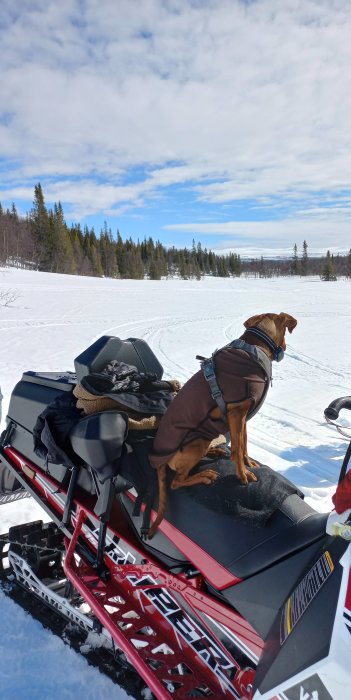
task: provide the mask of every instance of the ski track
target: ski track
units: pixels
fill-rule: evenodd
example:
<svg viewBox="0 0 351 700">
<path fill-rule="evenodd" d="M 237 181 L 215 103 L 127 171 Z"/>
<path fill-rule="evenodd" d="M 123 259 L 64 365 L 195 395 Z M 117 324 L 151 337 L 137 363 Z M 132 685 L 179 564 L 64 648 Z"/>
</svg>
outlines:
<svg viewBox="0 0 351 700">
<path fill-rule="evenodd" d="M 119 333 L 122 330 L 127 335 L 131 334 L 132 336 L 136 334 L 147 342 L 161 363 L 164 369 L 164 375 L 169 378 L 177 378 L 186 381 L 193 372 L 174 360 L 169 354 L 174 350 L 174 343 L 173 334 L 177 337 L 182 334 L 183 329 L 186 335 L 193 334 L 193 324 L 201 324 L 221 321 L 223 317 L 219 316 L 199 317 L 192 318 L 186 317 L 176 319 L 172 316 L 168 317 L 158 317 L 131 323 L 125 323 L 114 326 L 110 326 L 103 331 L 103 334 Z M 195 358 L 192 352 L 189 357 L 189 364 Z M 149 324 L 154 321 L 153 325 Z M 177 376 L 173 377 L 176 372 Z M 101 336 L 99 334 L 96 339 Z M 214 345 L 213 350 L 216 349 Z"/>
</svg>

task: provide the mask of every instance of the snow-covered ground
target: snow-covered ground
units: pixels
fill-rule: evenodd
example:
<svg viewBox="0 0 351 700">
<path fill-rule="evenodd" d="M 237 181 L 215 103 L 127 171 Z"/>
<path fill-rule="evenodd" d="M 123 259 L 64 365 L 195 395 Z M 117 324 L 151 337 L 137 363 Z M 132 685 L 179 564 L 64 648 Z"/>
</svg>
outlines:
<svg viewBox="0 0 351 700">
<path fill-rule="evenodd" d="M 315 278 L 239 279 L 205 279 L 201 281 L 125 281 L 67 276 L 0 268 L 0 293 L 12 289 L 18 298 L 8 307 L 0 305 L 0 384 L 3 395 L 3 424 L 12 388 L 25 370 L 73 370 L 73 358 L 101 335 L 115 335 L 122 338 L 137 337 L 146 339 L 164 367 L 165 378 L 177 378 L 184 382 L 199 367 L 196 354 L 209 355 L 217 348 L 242 334 L 244 320 L 255 313 L 284 311 L 296 317 L 299 323 L 292 335 L 287 337 L 288 348 L 283 362 L 274 365 L 273 385 L 262 408 L 248 425 L 249 455 L 283 473 L 303 490 L 309 503 L 318 510 L 328 511 L 347 443 L 324 421 L 323 410 L 334 398 L 351 394 L 351 281 L 324 283 Z M 52 695 L 58 700 L 74 697 L 79 700 L 125 697 L 112 683 L 27 616 L 0 593 L 0 696 L 12 700 L 45 700 Z M 0 534 L 11 525 L 43 517 L 41 508 L 28 499 L 0 508 Z M 44 669 L 46 681 L 39 675 Z"/>
</svg>

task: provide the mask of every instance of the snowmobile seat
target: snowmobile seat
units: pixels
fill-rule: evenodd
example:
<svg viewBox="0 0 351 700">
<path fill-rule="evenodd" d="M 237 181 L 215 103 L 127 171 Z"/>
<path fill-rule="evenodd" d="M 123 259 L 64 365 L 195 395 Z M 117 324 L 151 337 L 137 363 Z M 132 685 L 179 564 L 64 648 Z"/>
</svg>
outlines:
<svg viewBox="0 0 351 700">
<path fill-rule="evenodd" d="M 220 473 L 220 478 L 210 486 L 200 485 L 173 491 L 169 488 L 165 521 L 172 526 L 170 530 L 173 543 L 177 544 L 177 531 L 186 537 L 180 537 L 182 554 L 193 561 L 192 542 L 236 578 L 245 579 L 317 541 L 325 536 L 328 514 L 315 512 L 303 499 L 302 494 L 291 482 L 264 465 L 257 471 L 258 481 L 243 487 L 232 472 L 232 463 L 228 460 L 218 460 L 214 466 Z M 167 552 L 167 539 L 163 536 L 162 524 L 151 541 L 144 543 L 153 549 Z M 121 499 L 135 525 L 137 520 L 133 516 L 133 503 L 127 493 L 121 495 Z M 183 544 L 188 542 L 189 549 L 188 553 Z M 208 462 L 197 468 L 207 468 Z M 137 525 L 141 527 L 141 516 Z"/>
</svg>

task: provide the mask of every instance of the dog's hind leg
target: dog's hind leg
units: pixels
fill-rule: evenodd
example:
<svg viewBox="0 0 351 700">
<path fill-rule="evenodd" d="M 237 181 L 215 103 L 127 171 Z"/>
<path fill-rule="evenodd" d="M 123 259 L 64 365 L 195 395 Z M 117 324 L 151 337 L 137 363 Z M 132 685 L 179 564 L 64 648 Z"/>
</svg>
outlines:
<svg viewBox="0 0 351 700">
<path fill-rule="evenodd" d="M 199 484 L 204 484 L 209 485 L 218 478 L 219 474 L 215 470 L 209 469 L 204 470 L 200 473 L 189 476 L 189 472 L 206 454 L 210 441 L 202 439 L 198 439 L 186 445 L 182 450 L 178 450 L 169 460 L 168 463 L 157 468 L 159 491 L 159 503 L 157 515 L 149 530 L 148 536 L 150 540 L 155 533 L 164 516 L 166 508 L 167 493 L 166 476 L 167 465 L 176 472 L 170 487 L 174 489 L 186 486 L 191 486 Z"/>
<path fill-rule="evenodd" d="M 211 441 L 199 438 L 186 445 L 171 458 L 168 463 L 169 467 L 176 472 L 173 480 L 171 484 L 172 489 L 200 484 L 204 484 L 209 485 L 219 477 L 218 472 L 212 469 L 206 469 L 198 473 L 189 476 L 189 473 L 207 453 L 208 447 Z"/>
</svg>

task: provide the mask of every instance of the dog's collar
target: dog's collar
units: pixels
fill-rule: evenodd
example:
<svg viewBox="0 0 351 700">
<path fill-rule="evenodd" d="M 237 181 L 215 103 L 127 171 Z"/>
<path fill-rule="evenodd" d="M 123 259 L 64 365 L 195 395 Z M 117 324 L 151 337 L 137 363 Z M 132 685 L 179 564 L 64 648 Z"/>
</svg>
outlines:
<svg viewBox="0 0 351 700">
<path fill-rule="evenodd" d="M 268 346 L 273 354 L 273 359 L 278 362 L 282 360 L 284 356 L 284 350 L 282 346 L 277 346 L 275 343 L 263 330 L 256 326 L 254 326 L 247 329 L 247 332 L 251 333 L 255 335 L 265 342 Z"/>
</svg>

